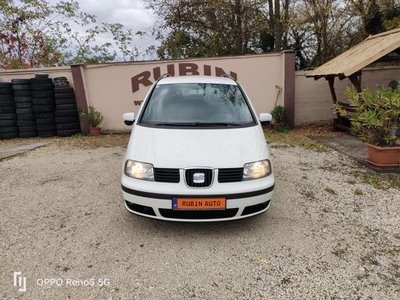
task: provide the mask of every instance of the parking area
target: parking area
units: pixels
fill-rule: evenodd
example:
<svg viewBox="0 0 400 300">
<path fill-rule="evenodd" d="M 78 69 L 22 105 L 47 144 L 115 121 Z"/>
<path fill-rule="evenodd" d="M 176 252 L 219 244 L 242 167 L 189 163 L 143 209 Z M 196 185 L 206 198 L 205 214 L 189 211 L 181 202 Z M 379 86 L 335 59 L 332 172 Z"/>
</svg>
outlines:
<svg viewBox="0 0 400 300">
<path fill-rule="evenodd" d="M 0 160 L 0 299 L 9 299 L 398 299 L 400 295 L 400 199 L 398 174 L 386 176 L 373 173 L 337 151 L 312 144 L 286 145 L 284 140 L 273 142 L 271 150 L 275 169 L 276 183 L 272 206 L 268 212 L 257 217 L 233 222 L 211 223 L 183 223 L 163 222 L 131 215 L 125 210 L 120 189 L 120 180 L 125 138 L 111 136 L 106 148 L 102 144 L 93 146 L 89 138 L 84 137 L 71 143 L 50 142 L 46 145 L 20 155 Z M 16 278 L 26 277 L 26 291 L 22 292 L 20 282 L 14 280 L 14 272 L 21 272 Z"/>
</svg>

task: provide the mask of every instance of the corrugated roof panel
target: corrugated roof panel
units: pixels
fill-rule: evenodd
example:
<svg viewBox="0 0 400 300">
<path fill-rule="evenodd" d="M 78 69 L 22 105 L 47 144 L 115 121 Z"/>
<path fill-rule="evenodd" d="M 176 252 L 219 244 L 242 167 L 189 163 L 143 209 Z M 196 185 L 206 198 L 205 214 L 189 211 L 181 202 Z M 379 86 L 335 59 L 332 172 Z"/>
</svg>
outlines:
<svg viewBox="0 0 400 300">
<path fill-rule="evenodd" d="M 314 70 L 306 73 L 306 76 L 310 77 L 335 76 L 343 75 L 347 77 L 367 66 L 375 61 L 400 47 L 400 29 L 395 29 L 383 33 L 368 37 L 366 40 L 348 50 Z"/>
</svg>

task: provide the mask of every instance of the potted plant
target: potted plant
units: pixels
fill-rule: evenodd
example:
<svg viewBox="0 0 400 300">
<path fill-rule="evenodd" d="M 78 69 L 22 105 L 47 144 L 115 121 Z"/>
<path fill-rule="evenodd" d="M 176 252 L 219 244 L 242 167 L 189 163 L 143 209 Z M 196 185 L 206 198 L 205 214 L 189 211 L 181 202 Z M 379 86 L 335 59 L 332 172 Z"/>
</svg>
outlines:
<svg viewBox="0 0 400 300">
<path fill-rule="evenodd" d="M 351 122 L 351 132 L 365 142 L 368 148 L 368 157 L 367 162 L 373 166 L 381 168 L 395 167 L 399 167 L 400 151 L 397 134 L 400 124 L 400 90 L 379 86 L 374 92 L 369 89 L 364 89 L 361 93 L 357 92 L 354 86 L 347 88 L 345 93 L 350 105 L 355 110 L 351 114 L 339 103 L 335 104 L 335 109 L 341 116 L 348 115 Z"/>
<path fill-rule="evenodd" d="M 89 131 L 91 135 L 100 135 L 101 131 L 100 124 L 104 121 L 104 117 L 101 112 L 97 111 L 93 106 L 89 106 L 88 109 L 82 110 L 81 109 L 80 114 L 84 121 L 89 127 Z"/>
<path fill-rule="evenodd" d="M 273 118 L 274 122 L 273 122 L 275 130 L 280 131 L 284 131 L 288 129 L 286 122 L 287 120 L 287 116 L 285 107 L 279 105 L 274 108 L 274 109 L 271 113 L 271 114 Z"/>
</svg>

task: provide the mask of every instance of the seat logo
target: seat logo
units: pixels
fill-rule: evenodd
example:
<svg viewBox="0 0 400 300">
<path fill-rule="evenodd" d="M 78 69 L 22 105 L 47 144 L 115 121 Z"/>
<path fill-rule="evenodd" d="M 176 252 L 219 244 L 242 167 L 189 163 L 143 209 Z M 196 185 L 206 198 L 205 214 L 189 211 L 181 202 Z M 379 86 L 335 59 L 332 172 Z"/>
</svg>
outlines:
<svg viewBox="0 0 400 300">
<path fill-rule="evenodd" d="M 193 176 L 193 183 L 200 184 L 205 182 L 205 174 L 203 173 L 194 173 Z"/>
</svg>

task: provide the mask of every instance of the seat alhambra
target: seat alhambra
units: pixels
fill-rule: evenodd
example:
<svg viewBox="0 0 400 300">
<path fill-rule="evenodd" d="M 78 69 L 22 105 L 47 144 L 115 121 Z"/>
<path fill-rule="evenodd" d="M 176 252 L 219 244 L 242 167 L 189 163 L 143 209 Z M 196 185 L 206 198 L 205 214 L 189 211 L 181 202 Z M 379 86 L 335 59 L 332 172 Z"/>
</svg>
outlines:
<svg viewBox="0 0 400 300">
<path fill-rule="evenodd" d="M 253 216 L 264 212 L 270 207 L 274 186 L 273 168 L 261 124 L 268 124 L 272 118 L 271 114 L 263 113 L 257 117 L 248 96 L 238 82 L 228 76 L 217 77 L 205 76 L 184 76 L 180 77 L 162 76 L 150 89 L 144 100 L 137 117 L 132 113 L 125 113 L 123 118 L 126 125 L 134 125 L 124 159 L 121 183 L 125 207 L 129 212 L 151 218 L 174 221 L 198 222 L 234 220 Z"/>
</svg>

